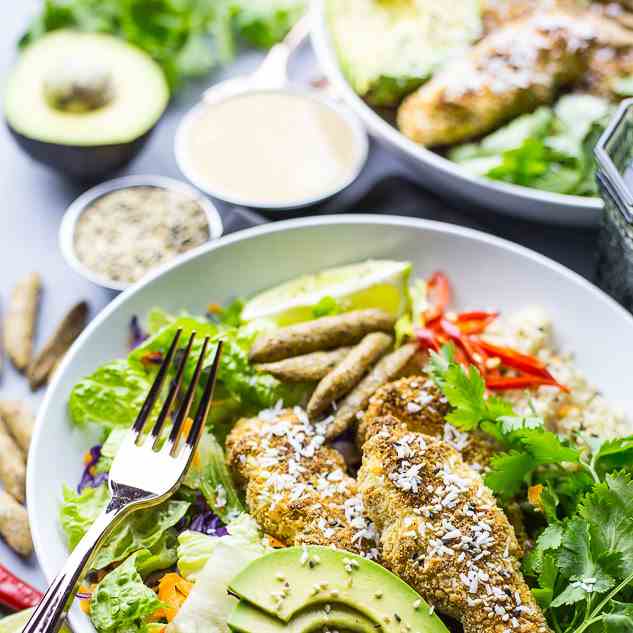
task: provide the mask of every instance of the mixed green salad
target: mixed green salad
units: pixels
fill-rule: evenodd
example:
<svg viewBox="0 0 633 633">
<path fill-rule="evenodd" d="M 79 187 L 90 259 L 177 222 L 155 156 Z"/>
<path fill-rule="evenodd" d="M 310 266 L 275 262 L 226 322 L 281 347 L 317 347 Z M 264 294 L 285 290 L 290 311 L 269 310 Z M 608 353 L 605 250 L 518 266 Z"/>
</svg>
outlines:
<svg viewBox="0 0 633 633">
<path fill-rule="evenodd" d="M 184 79 L 204 75 L 215 68 L 228 62 L 233 58 L 237 46 L 242 42 L 256 46 L 269 47 L 282 39 L 306 8 L 305 0 L 54 0 L 44 0 L 41 13 L 35 17 L 20 40 L 20 46 L 24 47 L 51 31 L 70 28 L 88 32 L 110 33 L 121 38 L 145 51 L 161 65 L 172 88 L 178 87 Z"/>
<path fill-rule="evenodd" d="M 372 261 L 306 276 L 260 294 L 246 303 L 238 300 L 224 307 L 211 303 L 205 315 L 173 315 L 155 307 L 141 322 L 133 317 L 130 326 L 130 351 L 127 357 L 109 362 L 76 384 L 69 397 L 69 417 L 76 427 L 98 426 L 103 438 L 85 454 L 83 473 L 77 487 L 65 486 L 59 512 L 61 526 L 72 550 L 109 500 L 108 472 L 120 441 L 134 419 L 177 328 L 183 330 L 183 341 L 191 331 L 225 342 L 211 418 L 184 484 L 170 500 L 151 510 L 134 515 L 112 534 L 99 552 L 78 598 L 99 633 L 169 632 L 226 631 L 237 600 L 226 592 L 236 575 L 250 563 L 286 545 L 265 534 L 252 516 L 225 462 L 224 441 L 236 419 L 305 402 L 315 383 L 284 383 L 250 364 L 248 352 L 257 335 L 287 326 L 364 308 L 378 308 L 397 318 L 398 346 L 414 343 L 431 355 L 423 373 L 438 386 L 451 409 L 445 421 L 460 433 L 481 432 L 493 436 L 499 447 L 483 477 L 503 508 L 518 508 L 525 524 L 523 572 L 552 629 L 557 633 L 618 633 L 633 630 L 633 435 L 607 441 L 591 435 L 557 435 L 536 412 L 521 415 L 503 394 L 525 390 L 536 398 L 540 386 L 569 392 L 538 359 L 484 342 L 480 335 L 500 315 L 491 311 L 451 312 L 452 291 L 447 278 L 438 272 L 427 280 L 409 280 L 411 266 L 406 262 Z M 446 631 L 430 609 L 428 631 Z M 484 362 L 477 354 L 495 349 L 494 363 Z"/>
</svg>

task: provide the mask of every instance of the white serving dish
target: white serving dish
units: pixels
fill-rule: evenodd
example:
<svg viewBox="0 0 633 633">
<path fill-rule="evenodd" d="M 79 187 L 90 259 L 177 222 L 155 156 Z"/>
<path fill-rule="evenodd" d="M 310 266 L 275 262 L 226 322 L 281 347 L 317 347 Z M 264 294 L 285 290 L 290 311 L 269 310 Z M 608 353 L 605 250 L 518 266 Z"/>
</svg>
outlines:
<svg viewBox="0 0 633 633">
<path fill-rule="evenodd" d="M 165 266 L 120 295 L 95 318 L 69 351 L 53 380 L 39 413 L 29 457 L 27 488 L 29 513 L 36 552 L 46 578 L 51 581 L 68 554 L 57 520 L 62 484 L 76 485 L 82 471 L 82 455 L 92 441 L 83 432 L 71 429 L 67 414 L 67 398 L 75 382 L 107 361 L 127 353 L 128 327 L 132 315 L 144 315 L 154 305 L 173 311 L 203 312 L 209 302 L 224 302 L 238 296 L 247 296 L 292 277 L 327 267 L 374 258 L 411 260 L 417 274 L 426 275 L 439 268 L 454 282 L 456 307 L 495 306 L 507 312 L 531 304 L 543 305 L 556 324 L 557 340 L 563 350 L 575 350 L 578 365 L 612 402 L 619 404 L 633 419 L 633 392 L 625 378 L 630 372 L 629 354 L 616 352 L 633 348 L 633 317 L 610 298 L 581 277 L 558 264 L 521 246 L 467 228 L 398 216 L 342 215 L 307 218 L 265 225 L 222 238 Z M 74 606 L 70 620 L 75 633 L 95 633 L 87 617 Z"/>
<path fill-rule="evenodd" d="M 481 207 L 520 218 L 552 224 L 585 227 L 598 225 L 603 205 L 601 198 L 551 193 L 534 189 L 473 176 L 457 164 L 417 144 L 398 131 L 396 127 L 384 119 L 357 95 L 346 80 L 340 67 L 327 26 L 324 9 L 326 0 L 315 0 L 312 4 L 312 43 L 320 65 L 334 90 L 363 121 L 371 135 L 380 143 L 390 149 L 412 168 L 411 173 L 419 184 L 459 203 L 474 203 Z"/>
</svg>

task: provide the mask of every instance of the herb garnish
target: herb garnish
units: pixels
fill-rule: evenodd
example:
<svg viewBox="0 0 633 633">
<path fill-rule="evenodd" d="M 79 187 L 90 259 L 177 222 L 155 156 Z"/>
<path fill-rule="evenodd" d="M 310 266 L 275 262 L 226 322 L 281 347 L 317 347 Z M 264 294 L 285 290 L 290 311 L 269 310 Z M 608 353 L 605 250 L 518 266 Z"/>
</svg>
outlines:
<svg viewBox="0 0 633 633">
<path fill-rule="evenodd" d="M 548 525 L 535 531 L 536 546 L 523 560 L 524 573 L 532 582 L 534 594 L 556 633 L 633 633 L 633 436 L 605 441 L 584 437 L 585 445 L 573 445 L 545 428 L 544 421 L 534 414 L 526 417 L 517 415 L 509 402 L 495 396 L 487 397 L 484 382 L 476 367 L 465 368 L 453 360 L 453 346 L 445 346 L 440 353 L 432 352 L 426 371 L 442 391 L 453 408 L 446 418 L 448 422 L 463 430 L 481 429 L 499 441 L 506 450 L 492 459 L 485 483 L 501 498 L 515 497 L 520 502 L 528 502 L 542 514 Z"/>
</svg>

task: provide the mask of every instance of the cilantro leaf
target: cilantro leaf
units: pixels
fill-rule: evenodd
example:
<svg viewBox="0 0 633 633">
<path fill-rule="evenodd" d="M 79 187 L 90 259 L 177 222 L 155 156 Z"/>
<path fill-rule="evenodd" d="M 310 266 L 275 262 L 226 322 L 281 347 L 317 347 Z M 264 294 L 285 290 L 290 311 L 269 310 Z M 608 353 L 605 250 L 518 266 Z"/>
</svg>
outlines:
<svg viewBox="0 0 633 633">
<path fill-rule="evenodd" d="M 562 539 L 558 557 L 558 567 L 561 574 L 571 582 L 566 587 L 552 602 L 550 606 L 555 607 L 567 604 L 572 604 L 584 599 L 588 594 L 605 592 L 615 585 L 615 579 L 605 572 L 598 559 L 596 544 L 592 541 L 590 524 L 580 517 L 573 517 L 567 524 Z"/>
<path fill-rule="evenodd" d="M 602 617 L 605 633 L 633 633 L 633 604 L 611 600 L 612 611 Z"/>
<path fill-rule="evenodd" d="M 604 473 L 621 468 L 633 466 L 633 434 L 625 437 L 610 440 L 600 443 L 594 450 L 594 455 L 593 459 L 596 469 L 600 473 Z"/>
<path fill-rule="evenodd" d="M 579 515 L 585 519 L 590 527 L 592 537 L 600 551 L 606 554 L 618 554 L 617 576 L 626 576 L 633 573 L 633 482 L 630 475 L 619 473 L 614 475 L 607 475 L 605 483 L 595 485 L 592 492 L 584 498 L 579 509 Z"/>
<path fill-rule="evenodd" d="M 514 496 L 520 489 L 526 477 L 537 465 L 533 457 L 529 453 L 513 450 L 494 456 L 491 461 L 490 470 L 486 475 L 484 479 L 485 484 L 494 492 L 506 498 Z"/>
</svg>

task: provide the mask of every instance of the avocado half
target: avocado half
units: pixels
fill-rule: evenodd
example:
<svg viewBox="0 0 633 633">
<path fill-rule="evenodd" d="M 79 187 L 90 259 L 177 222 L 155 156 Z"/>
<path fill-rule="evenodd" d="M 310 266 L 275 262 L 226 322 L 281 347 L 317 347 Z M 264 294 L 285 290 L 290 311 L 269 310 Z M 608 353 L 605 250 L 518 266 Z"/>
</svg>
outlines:
<svg viewBox="0 0 633 633">
<path fill-rule="evenodd" d="M 21 147 L 34 159 L 75 178 L 87 180 L 104 176 L 126 164 L 138 154 L 166 109 L 169 98 L 169 90 L 163 71 L 149 56 L 139 49 L 109 35 L 65 30 L 50 33 L 29 46 L 22 54 L 8 80 L 5 102 L 5 117 L 9 130 Z"/>
<path fill-rule="evenodd" d="M 354 633 L 401 633 L 406 630 L 415 633 L 448 633 L 448 629 L 418 593 L 402 580 L 377 563 L 344 551 L 322 546 L 307 546 L 280 549 L 257 559 L 248 565 L 230 584 L 229 591 L 240 599 L 228 621 L 229 628 L 235 633 L 309 633 L 319 630 L 342 630 Z"/>
</svg>

